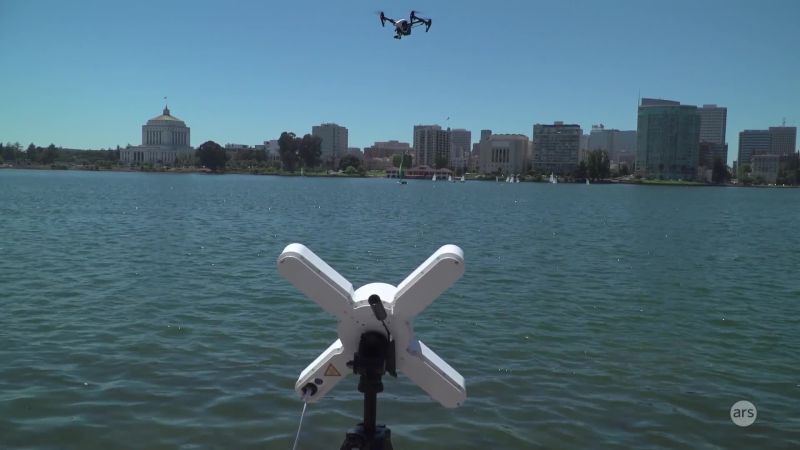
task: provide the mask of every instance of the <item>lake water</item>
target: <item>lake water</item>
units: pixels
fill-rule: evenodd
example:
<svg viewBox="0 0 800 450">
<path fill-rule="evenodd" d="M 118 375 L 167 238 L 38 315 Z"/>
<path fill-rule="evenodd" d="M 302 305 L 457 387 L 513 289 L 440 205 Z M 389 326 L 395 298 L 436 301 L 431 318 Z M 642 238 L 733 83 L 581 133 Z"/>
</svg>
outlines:
<svg viewBox="0 0 800 450">
<path fill-rule="evenodd" d="M 2 170 L 0 182 L 0 447 L 34 449 L 290 449 L 302 406 L 292 390 L 299 372 L 336 338 L 335 320 L 278 275 L 275 259 L 289 242 L 304 243 L 356 286 L 378 281 L 396 284 L 441 245 L 451 243 L 464 248 L 466 275 L 416 319 L 416 334 L 465 377 L 469 396 L 463 407 L 447 411 L 402 376 L 384 379 L 385 392 L 378 397 L 378 420 L 392 429 L 394 448 L 800 448 L 800 190 L 662 187 L 474 182 L 458 184 L 411 181 L 404 187 L 386 179 L 341 179 Z M 352 375 L 321 402 L 309 406 L 298 448 L 339 448 L 346 430 L 361 419 L 361 398 Z M 738 400 L 750 400 L 757 408 L 757 422 L 744 429 L 731 423 L 730 408 Z"/>
</svg>

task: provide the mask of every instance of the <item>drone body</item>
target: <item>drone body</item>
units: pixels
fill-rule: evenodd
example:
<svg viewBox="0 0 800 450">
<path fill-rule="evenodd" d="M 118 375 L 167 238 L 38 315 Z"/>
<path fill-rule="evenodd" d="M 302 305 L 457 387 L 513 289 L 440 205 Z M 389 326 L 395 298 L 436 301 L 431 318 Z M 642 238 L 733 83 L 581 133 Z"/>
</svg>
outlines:
<svg viewBox="0 0 800 450">
<path fill-rule="evenodd" d="M 338 319 L 338 338 L 301 373 L 295 387 L 297 393 L 312 403 L 320 399 L 348 374 L 352 373 L 354 356 L 365 334 L 374 333 L 387 334 L 392 343 L 396 370 L 406 375 L 436 401 L 449 408 L 460 406 L 466 398 L 464 378 L 414 335 L 413 319 L 464 274 L 463 252 L 458 246 L 444 245 L 396 287 L 385 283 L 370 283 L 354 291 L 351 284 L 310 250 L 301 244 L 289 244 L 278 258 L 279 272 L 303 293 Z M 372 303 L 377 296 L 385 312 L 384 319 L 376 319 Z"/>
<path fill-rule="evenodd" d="M 428 32 L 432 23 L 432 19 L 427 19 L 417 16 L 415 11 L 411 11 L 410 15 L 408 20 L 404 19 L 396 20 L 386 17 L 383 12 L 380 12 L 380 20 L 383 27 L 387 21 L 395 26 L 395 39 L 400 39 L 404 36 L 410 36 L 411 34 L 412 28 L 418 25 L 425 25 L 425 31 Z"/>
</svg>

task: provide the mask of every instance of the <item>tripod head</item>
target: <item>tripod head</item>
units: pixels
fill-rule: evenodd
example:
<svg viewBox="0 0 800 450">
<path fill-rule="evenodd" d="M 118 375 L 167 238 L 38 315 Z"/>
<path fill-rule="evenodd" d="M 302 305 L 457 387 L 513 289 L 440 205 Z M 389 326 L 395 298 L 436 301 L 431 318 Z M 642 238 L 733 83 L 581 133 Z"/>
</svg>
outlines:
<svg viewBox="0 0 800 450">
<path fill-rule="evenodd" d="M 376 319 L 382 323 L 387 335 L 374 331 L 367 331 L 360 336 L 358 350 L 354 355 L 354 359 L 348 362 L 347 366 L 353 369 L 354 373 L 360 375 L 358 390 L 364 394 L 376 388 L 375 392 L 383 392 L 381 377 L 387 372 L 396 378 L 396 362 L 394 342 L 391 338 L 391 334 L 384 321 L 387 315 L 379 296 L 374 294 L 369 297 L 368 302 Z"/>
</svg>

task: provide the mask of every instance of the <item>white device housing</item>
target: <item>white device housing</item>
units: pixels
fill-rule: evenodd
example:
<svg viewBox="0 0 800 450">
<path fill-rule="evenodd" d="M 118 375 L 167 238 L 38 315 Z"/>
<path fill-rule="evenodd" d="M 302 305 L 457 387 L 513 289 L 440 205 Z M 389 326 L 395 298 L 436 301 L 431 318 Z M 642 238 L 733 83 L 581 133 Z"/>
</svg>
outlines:
<svg viewBox="0 0 800 450">
<path fill-rule="evenodd" d="M 368 331 L 386 332 L 368 304 L 368 298 L 375 294 L 380 297 L 387 314 L 385 323 L 395 343 L 397 371 L 405 374 L 431 397 L 447 408 L 459 407 L 467 397 L 464 378 L 414 335 L 413 319 L 464 274 L 464 252 L 456 245 L 443 245 L 396 287 L 385 283 L 370 283 L 354 291 L 353 285 L 304 245 L 295 243 L 287 246 L 278 258 L 278 271 L 305 295 L 315 301 L 321 308 L 338 318 L 338 338 L 324 352 L 302 371 L 295 387 L 298 394 L 304 396 L 303 388 L 310 383 L 316 385 L 317 391 L 306 397 L 308 402 L 316 402 L 352 371 L 346 364 L 352 360 L 362 334 Z"/>
</svg>

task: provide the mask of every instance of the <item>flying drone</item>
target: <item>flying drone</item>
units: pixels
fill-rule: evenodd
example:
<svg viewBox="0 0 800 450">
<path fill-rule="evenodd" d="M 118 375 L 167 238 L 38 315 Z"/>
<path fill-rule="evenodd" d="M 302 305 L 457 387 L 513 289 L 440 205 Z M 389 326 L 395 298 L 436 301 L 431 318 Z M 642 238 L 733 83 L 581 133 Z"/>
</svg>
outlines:
<svg viewBox="0 0 800 450">
<path fill-rule="evenodd" d="M 395 39 L 400 39 L 404 36 L 410 36 L 413 27 L 420 25 L 425 25 L 425 31 L 428 32 L 432 23 L 431 19 L 422 18 L 416 15 L 416 12 L 412 10 L 408 20 L 404 19 L 396 20 L 386 17 L 382 11 L 380 13 L 380 20 L 383 27 L 387 21 L 395 26 Z"/>
</svg>

